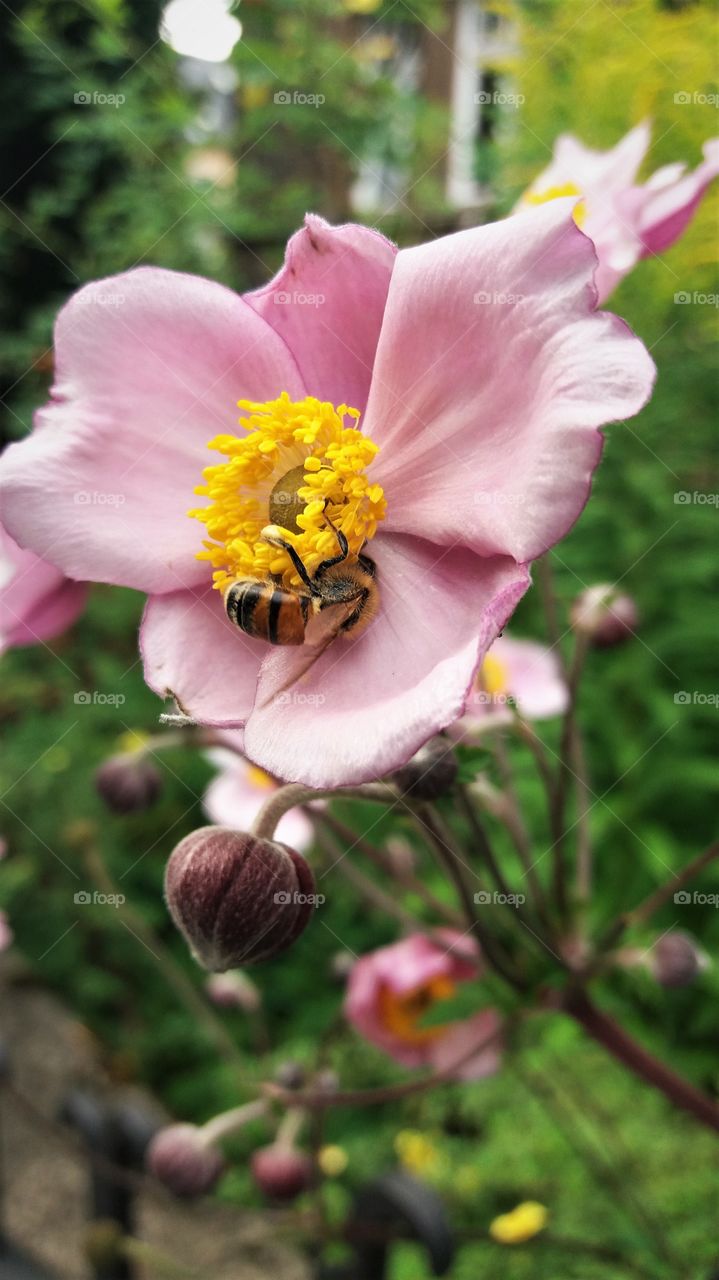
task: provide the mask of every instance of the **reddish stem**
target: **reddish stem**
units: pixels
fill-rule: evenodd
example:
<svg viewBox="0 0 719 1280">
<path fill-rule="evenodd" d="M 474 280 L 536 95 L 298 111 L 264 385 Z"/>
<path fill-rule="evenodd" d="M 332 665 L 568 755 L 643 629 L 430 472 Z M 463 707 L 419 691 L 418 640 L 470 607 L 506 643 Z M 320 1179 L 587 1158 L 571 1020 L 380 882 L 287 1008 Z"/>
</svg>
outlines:
<svg viewBox="0 0 719 1280">
<path fill-rule="evenodd" d="M 586 1032 L 639 1077 L 659 1090 L 676 1106 L 690 1113 L 702 1123 L 719 1132 L 719 1107 L 716 1102 L 657 1059 L 633 1039 L 617 1022 L 594 1005 L 584 992 L 576 991 L 568 994 L 564 1006 L 566 1011 L 584 1028 Z"/>
</svg>

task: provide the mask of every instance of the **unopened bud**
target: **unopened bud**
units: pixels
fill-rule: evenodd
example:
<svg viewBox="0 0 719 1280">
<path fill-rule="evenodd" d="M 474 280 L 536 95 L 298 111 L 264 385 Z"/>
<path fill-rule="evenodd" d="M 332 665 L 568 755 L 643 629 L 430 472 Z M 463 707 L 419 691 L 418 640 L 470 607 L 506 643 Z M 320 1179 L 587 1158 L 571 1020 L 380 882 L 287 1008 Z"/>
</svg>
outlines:
<svg viewBox="0 0 719 1280">
<path fill-rule="evenodd" d="M 313 1172 L 313 1165 L 310 1157 L 294 1148 L 283 1146 L 280 1142 L 255 1150 L 252 1156 L 250 1165 L 253 1178 L 260 1190 L 270 1199 L 281 1201 L 289 1201 L 294 1199 L 311 1185 Z"/>
<path fill-rule="evenodd" d="M 262 1002 L 262 995 L 255 983 L 245 974 L 238 970 L 219 973 L 214 973 L 206 980 L 205 989 L 210 999 L 219 1007 L 240 1009 L 246 1013 L 255 1013 L 260 1009 Z"/>
<path fill-rule="evenodd" d="M 215 1185 L 224 1170 L 224 1161 L 220 1152 L 206 1142 L 199 1127 L 189 1124 L 175 1124 L 162 1129 L 155 1135 L 149 1145 L 146 1156 L 147 1167 L 152 1174 L 177 1196 L 192 1198 L 203 1195 Z"/>
<path fill-rule="evenodd" d="M 592 644 L 598 647 L 608 647 L 622 642 L 635 630 L 638 622 L 638 615 L 635 603 L 629 595 L 619 593 L 609 583 L 589 587 L 576 598 L 570 609 L 571 622 L 574 629 L 588 637 Z"/>
<path fill-rule="evenodd" d="M 665 934 L 659 938 L 652 948 L 648 958 L 651 972 L 660 985 L 669 988 L 683 987 L 691 984 L 701 971 L 707 967 L 708 962 L 707 958 L 691 937 L 683 931 L 677 930 Z"/>
<path fill-rule="evenodd" d="M 306 862 L 288 846 L 221 827 L 207 825 L 184 838 L 173 851 L 166 868 L 165 887 L 167 903 L 174 922 L 185 937 L 198 963 L 208 970 L 220 972 L 270 958 L 289 948 L 308 924 L 315 902 L 313 876 Z"/>
<path fill-rule="evenodd" d="M 306 1073 L 304 1067 L 298 1062 L 292 1060 L 288 1060 L 279 1064 L 274 1073 L 274 1081 L 286 1090 L 297 1090 L 302 1088 L 306 1080 Z"/>
<path fill-rule="evenodd" d="M 143 811 L 151 807 L 157 800 L 162 790 L 163 776 L 153 763 L 140 753 L 117 755 L 109 758 L 98 769 L 95 776 L 95 785 L 102 799 L 111 811 L 118 814 L 125 814 Z"/>
<path fill-rule="evenodd" d="M 340 950 L 333 955 L 330 962 L 330 976 L 337 984 L 344 985 L 347 981 L 356 961 L 356 957 L 350 951 L 344 950 Z"/>
<path fill-rule="evenodd" d="M 338 1073 L 331 1068 L 324 1068 L 318 1072 L 314 1078 L 313 1085 L 314 1089 L 319 1093 L 323 1093 L 329 1096 L 335 1094 L 339 1090 L 340 1084 Z"/>
<path fill-rule="evenodd" d="M 404 794 L 420 800 L 435 800 L 451 790 L 456 779 L 458 766 L 450 740 L 437 735 L 428 742 L 401 768 L 394 773 L 393 780 L 398 789 Z"/>
</svg>

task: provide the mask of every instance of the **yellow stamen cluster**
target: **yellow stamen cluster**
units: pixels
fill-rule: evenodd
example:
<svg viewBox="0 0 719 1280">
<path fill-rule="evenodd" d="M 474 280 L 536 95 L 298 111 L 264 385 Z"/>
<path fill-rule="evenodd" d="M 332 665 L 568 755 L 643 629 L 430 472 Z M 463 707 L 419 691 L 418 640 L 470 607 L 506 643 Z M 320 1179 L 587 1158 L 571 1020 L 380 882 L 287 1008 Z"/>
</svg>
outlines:
<svg viewBox="0 0 719 1280">
<path fill-rule="evenodd" d="M 207 445 L 228 459 L 203 471 L 204 481 L 194 492 L 211 500 L 207 507 L 187 513 L 205 524 L 209 537 L 197 558 L 211 562 L 215 587 L 223 591 L 234 579 L 264 579 L 270 576 L 290 590 L 302 585 L 286 551 L 270 545 L 260 536 L 267 525 L 278 525 L 283 538 L 293 546 L 311 577 L 320 563 L 338 553 L 338 541 L 327 519 L 348 538 L 350 557 L 356 558 L 365 542 L 373 537 L 387 507 L 382 487 L 364 474 L 379 448 L 354 426 L 345 426 L 345 418 L 357 422 L 360 412 L 345 405 L 334 406 L 311 397 L 294 403 L 284 391 L 276 401 L 262 403 L 238 401 L 247 416 L 239 420 L 246 435 L 218 435 Z M 286 525 L 280 516 L 286 510 Z"/>
<path fill-rule="evenodd" d="M 445 1027 L 424 1027 L 419 1025 L 423 1016 L 436 1002 L 448 999 L 455 994 L 456 988 L 452 980 L 443 976 L 437 976 L 425 984 L 403 994 L 398 994 L 387 985 L 382 986 L 379 995 L 379 1017 L 386 1028 L 408 1044 L 420 1045 L 444 1033 Z"/>
<path fill-rule="evenodd" d="M 582 193 L 578 187 L 571 181 L 563 184 L 550 187 L 542 191 L 535 191 L 529 190 L 523 194 L 522 201 L 525 205 L 537 206 L 558 198 L 573 196 L 579 197 Z M 573 216 L 576 225 L 581 228 L 586 220 L 586 203 L 583 197 L 575 206 Z"/>
<path fill-rule="evenodd" d="M 492 696 L 508 693 L 509 676 L 505 664 L 490 652 L 485 656 L 476 679 L 476 687 Z"/>
</svg>

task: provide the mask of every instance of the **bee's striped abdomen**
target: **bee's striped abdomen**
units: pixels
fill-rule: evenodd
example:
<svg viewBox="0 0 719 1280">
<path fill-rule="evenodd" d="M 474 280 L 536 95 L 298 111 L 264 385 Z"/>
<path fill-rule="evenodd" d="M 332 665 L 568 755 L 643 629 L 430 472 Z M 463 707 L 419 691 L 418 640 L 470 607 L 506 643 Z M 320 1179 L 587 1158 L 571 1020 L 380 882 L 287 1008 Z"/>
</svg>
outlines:
<svg viewBox="0 0 719 1280">
<path fill-rule="evenodd" d="M 233 583 L 225 592 L 225 607 L 229 619 L 248 635 L 276 645 L 295 645 L 304 643 L 306 620 L 309 608 L 309 599 L 259 580 L 247 580 Z"/>
</svg>

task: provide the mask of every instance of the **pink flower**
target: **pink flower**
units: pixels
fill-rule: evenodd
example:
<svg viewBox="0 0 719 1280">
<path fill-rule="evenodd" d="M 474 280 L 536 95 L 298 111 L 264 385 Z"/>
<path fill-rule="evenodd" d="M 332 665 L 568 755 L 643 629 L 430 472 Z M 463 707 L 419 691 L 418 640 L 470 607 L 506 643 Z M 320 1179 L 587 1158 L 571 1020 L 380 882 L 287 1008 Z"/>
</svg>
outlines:
<svg viewBox="0 0 719 1280">
<path fill-rule="evenodd" d="M 422 1019 L 432 1007 L 454 996 L 458 984 L 482 977 L 479 949 L 474 940 L 453 930 L 443 928 L 431 936 L 415 934 L 361 957 L 353 967 L 350 974 L 344 1008 L 347 1018 L 362 1035 L 397 1061 L 409 1067 L 425 1067 L 442 1072 L 450 1072 L 455 1079 L 476 1079 L 493 1073 L 499 1068 L 501 1057 L 499 1038 L 500 1018 L 494 1009 L 486 1009 L 464 1020 L 433 1027 L 422 1026 Z"/>
<path fill-rule="evenodd" d="M 87 589 L 84 584 L 67 579 L 59 569 L 41 559 L 31 551 L 21 549 L 0 524 L 0 653 L 10 648 L 35 644 L 54 638 L 68 628 L 82 611 L 86 601 Z"/>
<path fill-rule="evenodd" d="M 574 212 L 577 222 L 594 242 L 599 261 L 595 283 L 602 302 L 623 277 L 644 257 L 661 253 L 678 239 L 690 222 L 709 184 L 719 173 L 719 139 L 709 140 L 704 147 L 704 159 L 693 172 L 687 172 L 684 163 L 670 164 L 659 169 L 642 185 L 635 179 L 650 145 L 650 123 L 644 122 L 634 128 L 613 148 L 605 152 L 592 150 L 571 135 L 562 135 L 556 140 L 552 162 L 532 183 L 519 202 L 518 210 L 563 196 L 582 196 Z"/>
<path fill-rule="evenodd" d="M 650 394 L 654 366 L 640 342 L 613 316 L 595 312 L 593 247 L 573 223 L 569 200 L 399 252 L 380 235 L 357 225 L 333 228 L 314 215 L 290 241 L 284 266 L 268 287 L 242 297 L 207 279 L 144 268 L 85 288 L 62 309 L 56 328 L 56 386 L 29 439 L 9 448 L 0 467 L 7 521 L 14 534 L 75 576 L 130 586 L 150 594 L 140 637 L 147 681 L 162 697 L 173 693 L 186 713 L 203 723 L 244 729 L 244 753 L 273 776 L 325 788 L 364 781 L 400 767 L 430 736 L 460 716 L 478 664 L 529 584 L 528 563 L 564 535 L 583 509 L 602 447 L 601 425 L 636 414 Z M 300 627 L 299 577 L 286 549 L 266 538 L 267 525 L 282 526 L 310 574 L 339 547 L 326 516 L 346 535 L 354 569 L 360 548 L 376 565 L 377 614 L 368 626 L 332 640 L 316 661 L 318 645 L 273 647 L 229 622 L 218 585 L 272 574 L 295 599 L 294 637 Z M 223 461 L 207 469 L 200 492 L 210 503 L 187 519 L 211 438 Z M 77 505 L 77 490 L 113 491 L 114 503 Z M 237 436 L 235 406 L 240 396 L 251 431 Z"/>
<path fill-rule="evenodd" d="M 208 759 L 220 770 L 206 790 L 203 799 L 203 809 L 213 823 L 243 831 L 249 830 L 259 810 L 279 784 L 270 775 L 231 750 L 217 748 L 207 752 Z M 300 809 L 291 809 L 282 817 L 275 831 L 275 838 L 299 852 L 304 852 L 313 842 L 314 833 L 311 821 Z M 220 735 L 241 747 L 241 734 L 227 730 Z"/>
<path fill-rule="evenodd" d="M 507 719 L 508 703 L 514 703 L 524 719 L 538 719 L 561 715 L 567 709 L 568 691 L 556 653 L 541 644 L 504 635 L 496 640 L 482 662 L 475 678 L 474 687 L 468 698 L 466 715 L 460 723 L 462 728 L 468 728 L 472 719 L 486 721 L 487 717 Z"/>
</svg>

